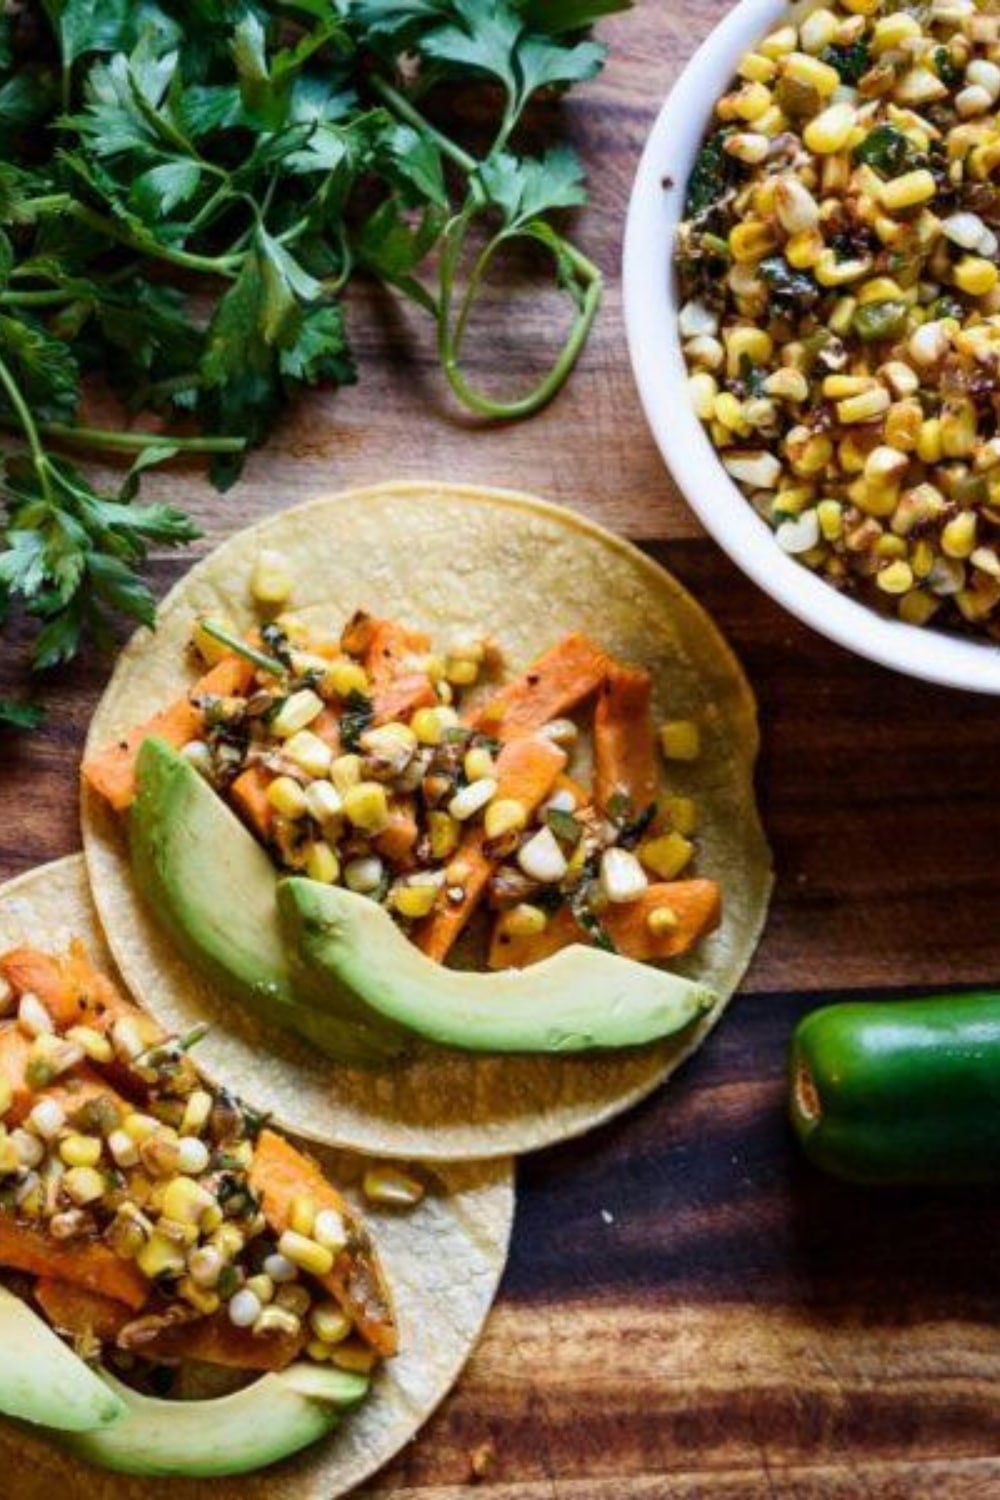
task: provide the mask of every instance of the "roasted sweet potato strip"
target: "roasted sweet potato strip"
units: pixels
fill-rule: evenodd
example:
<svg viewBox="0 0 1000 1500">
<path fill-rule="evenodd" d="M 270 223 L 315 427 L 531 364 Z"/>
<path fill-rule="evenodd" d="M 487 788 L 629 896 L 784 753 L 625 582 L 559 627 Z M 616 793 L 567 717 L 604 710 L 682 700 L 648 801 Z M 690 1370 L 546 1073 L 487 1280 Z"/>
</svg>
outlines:
<svg viewBox="0 0 1000 1500">
<path fill-rule="evenodd" d="M 118 812 L 126 810 L 134 799 L 136 792 L 136 763 L 139 749 L 146 739 L 156 736 L 178 749 L 202 733 L 204 725 L 204 714 L 194 701 L 203 696 L 229 696 L 245 693 L 252 681 L 255 669 L 251 663 L 240 657 L 225 657 L 207 673 L 183 696 L 144 723 L 129 731 L 127 735 L 84 761 L 82 772 L 84 780 Z"/>
<path fill-rule="evenodd" d="M 691 880 L 653 884 L 635 901 L 605 907 L 600 916 L 601 923 L 619 953 L 638 961 L 665 960 L 686 952 L 717 926 L 721 915 L 721 894 L 718 885 L 711 880 Z M 499 919 L 494 931 L 488 961 L 490 969 L 522 968 L 548 957 L 572 943 L 589 943 L 590 939 L 577 923 L 569 908 L 563 907 L 549 922 L 543 933 L 529 939 L 504 936 Z M 651 911 L 668 906 L 677 919 L 677 925 L 668 932 L 656 935 L 649 929 L 648 918 Z"/>
<path fill-rule="evenodd" d="M 378 854 L 397 868 L 409 868 L 414 863 L 413 854 L 419 835 L 419 830 L 416 817 L 413 798 L 408 796 L 397 796 L 391 801 L 388 827 L 374 839 L 374 846 Z"/>
<path fill-rule="evenodd" d="M 52 1016 L 58 1030 L 64 1031 L 75 1025 L 85 1025 L 102 1032 L 107 1031 L 116 1019 L 123 1016 L 143 1017 L 144 1025 L 152 1029 L 155 1024 L 135 1005 L 123 995 L 109 978 L 95 969 L 82 942 L 74 941 L 66 958 L 58 959 L 25 946 L 0 955 L 0 976 L 8 982 L 17 994 L 33 993 L 41 1000 Z"/>
<path fill-rule="evenodd" d="M 269 838 L 274 816 L 274 810 L 269 802 L 267 793 L 274 776 L 266 767 L 260 764 L 253 764 L 237 776 L 229 788 L 229 797 L 236 811 L 254 834 L 264 842 Z"/>
<path fill-rule="evenodd" d="M 509 683 L 468 719 L 469 726 L 506 741 L 537 729 L 575 709 L 598 688 L 608 670 L 609 658 L 599 646 L 583 634 L 575 633 L 565 637 L 528 667 L 522 675 Z"/>
<path fill-rule="evenodd" d="M 381 1355 L 392 1356 L 398 1347 L 398 1334 L 389 1289 L 375 1250 L 363 1222 L 339 1192 L 328 1181 L 317 1164 L 275 1133 L 264 1129 L 257 1142 L 250 1174 L 250 1184 L 261 1200 L 263 1211 L 272 1230 L 279 1235 L 288 1227 L 292 1205 L 296 1198 L 307 1197 L 320 1209 L 331 1209 L 340 1214 L 349 1231 L 349 1244 L 335 1261 L 332 1271 L 320 1281 L 353 1319 L 358 1331 Z"/>
<path fill-rule="evenodd" d="M 369 622 L 369 635 L 364 657 L 364 664 L 371 684 L 376 693 L 399 677 L 407 675 L 407 658 L 428 654 L 431 640 L 425 633 L 411 630 L 395 621 L 383 619 L 374 619 Z"/>
<path fill-rule="evenodd" d="M 463 877 L 464 899 L 456 905 L 446 900 L 416 928 L 415 942 L 427 956 L 439 962 L 444 960 L 482 898 L 495 864 L 484 852 L 485 832 L 481 823 L 467 831 L 454 857 L 455 862 L 465 866 L 469 873 Z M 496 763 L 497 798 L 519 800 L 530 814 L 548 794 L 566 763 L 566 753 L 542 735 L 525 735 L 503 746 Z"/>
<path fill-rule="evenodd" d="M 97 1241 L 83 1240 L 57 1241 L 40 1228 L 17 1220 L 12 1212 L 0 1211 L 0 1266 L 38 1276 L 44 1276 L 70 1282 L 125 1304 L 134 1311 L 143 1307 L 150 1295 L 150 1284 L 134 1263 L 121 1259 L 108 1247 Z"/>
<path fill-rule="evenodd" d="M 599 808 L 607 809 L 613 798 L 623 796 L 629 799 L 634 813 L 639 813 L 655 800 L 658 785 L 655 741 L 651 705 L 651 680 L 648 673 L 612 663 L 599 689 L 594 718 L 594 798 Z"/>
</svg>

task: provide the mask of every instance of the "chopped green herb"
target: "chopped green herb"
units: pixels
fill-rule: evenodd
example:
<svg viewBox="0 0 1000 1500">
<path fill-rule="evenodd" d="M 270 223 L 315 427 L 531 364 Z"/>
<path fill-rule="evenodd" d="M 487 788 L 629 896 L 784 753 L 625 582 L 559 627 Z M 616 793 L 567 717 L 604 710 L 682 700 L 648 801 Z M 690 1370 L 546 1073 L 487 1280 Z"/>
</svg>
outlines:
<svg viewBox="0 0 1000 1500">
<path fill-rule="evenodd" d="M 934 60 L 936 69 L 941 82 L 950 88 L 956 88 L 962 83 L 964 76 L 964 68 L 954 60 L 948 47 L 941 45 L 934 51 Z"/>
<path fill-rule="evenodd" d="M 821 54 L 821 60 L 836 70 L 843 84 L 851 86 L 855 86 L 870 67 L 870 54 L 868 46 L 863 40 L 847 45 L 830 45 Z"/>
<path fill-rule="evenodd" d="M 361 736 L 372 726 L 374 719 L 374 704 L 370 697 L 356 690 L 352 690 L 344 701 L 340 722 L 340 733 L 342 742 L 346 750 L 354 752 L 359 749 Z"/>
<path fill-rule="evenodd" d="M 774 256 L 761 261 L 758 269 L 770 289 L 772 299 L 780 305 L 795 306 L 809 306 L 818 300 L 821 291 L 814 280 L 807 272 L 794 270 L 782 256 Z"/>
<path fill-rule="evenodd" d="M 725 141 L 732 132 L 725 128 L 708 137 L 700 149 L 688 181 L 685 209 L 686 218 L 695 218 L 717 204 L 740 178 L 741 170 L 739 161 L 725 150 Z"/>
<path fill-rule="evenodd" d="M 572 814 L 564 810 L 552 808 L 545 813 L 545 821 L 557 839 L 573 848 L 578 844 L 583 833 L 583 827 Z"/>
<path fill-rule="evenodd" d="M 200 627 L 204 632 L 234 653 L 250 662 L 261 670 L 280 676 L 284 674 L 284 667 L 281 661 L 257 650 L 244 641 L 213 621 L 203 620 Z"/>
<path fill-rule="evenodd" d="M 880 124 L 870 131 L 854 149 L 853 154 L 855 160 L 871 167 L 884 177 L 895 177 L 918 166 L 922 159 L 920 154 L 901 130 L 890 124 Z"/>
<path fill-rule="evenodd" d="M 0 729 L 33 730 L 43 722 L 46 712 L 42 706 L 28 703 L 18 703 L 5 699 L 0 699 Z"/>
</svg>

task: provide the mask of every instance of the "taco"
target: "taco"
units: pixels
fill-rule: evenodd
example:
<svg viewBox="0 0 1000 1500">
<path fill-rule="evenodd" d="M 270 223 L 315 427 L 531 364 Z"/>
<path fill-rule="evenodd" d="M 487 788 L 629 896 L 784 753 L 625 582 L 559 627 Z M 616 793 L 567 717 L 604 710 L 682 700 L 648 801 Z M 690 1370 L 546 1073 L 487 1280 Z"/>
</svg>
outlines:
<svg viewBox="0 0 1000 1500">
<path fill-rule="evenodd" d="M 95 899 L 121 971 L 147 1008 L 175 1032 L 209 1020 L 203 1063 L 301 1134 L 370 1152 L 433 1159 L 489 1156 L 546 1145 L 609 1118 L 650 1091 L 693 1050 L 718 1018 L 748 963 L 767 910 L 771 864 L 754 805 L 755 703 L 737 663 L 707 616 L 671 578 L 634 548 L 563 509 L 505 492 L 404 483 L 345 494 L 285 513 L 227 541 L 173 590 L 160 611 L 157 633 L 141 632 L 125 650 L 91 727 L 84 766 L 84 843 Z"/>
<path fill-rule="evenodd" d="M 19 1474 L 19 1500 L 47 1494 L 61 1481 L 82 1499 L 111 1492 L 104 1468 L 141 1476 L 144 1497 L 175 1494 L 178 1476 L 192 1497 L 330 1500 L 367 1478 L 408 1441 L 451 1386 L 479 1335 L 505 1261 L 513 1208 L 511 1174 L 507 1164 L 445 1169 L 434 1177 L 331 1153 L 316 1161 L 226 1090 L 209 1088 L 196 1070 L 198 1035 L 176 1039 L 125 996 L 99 933 L 80 857 L 39 869 L 0 889 L 0 1333 L 5 1352 L 0 1381 L 0 1450 Z"/>
</svg>

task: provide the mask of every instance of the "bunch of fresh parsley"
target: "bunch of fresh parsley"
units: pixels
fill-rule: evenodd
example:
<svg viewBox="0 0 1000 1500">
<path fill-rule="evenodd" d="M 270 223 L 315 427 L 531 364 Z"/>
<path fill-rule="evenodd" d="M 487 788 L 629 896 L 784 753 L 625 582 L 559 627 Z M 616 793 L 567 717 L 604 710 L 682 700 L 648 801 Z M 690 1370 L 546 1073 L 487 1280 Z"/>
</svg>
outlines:
<svg viewBox="0 0 1000 1500">
<path fill-rule="evenodd" d="M 72 658 L 83 639 L 108 639 L 115 614 L 151 623 L 154 603 L 137 570 L 151 546 L 180 546 L 198 534 L 188 518 L 168 506 L 136 504 L 140 473 L 184 450 L 207 453 L 220 490 L 237 478 L 247 447 L 265 440 L 283 404 L 303 386 L 355 380 L 341 300 L 354 274 L 374 275 L 433 316 L 444 373 L 458 399 L 485 418 L 525 417 L 549 400 L 569 374 L 591 327 L 601 296 L 600 272 L 560 231 L 552 215 L 586 201 L 581 166 L 566 146 L 535 156 L 517 150 L 518 129 L 533 98 L 595 76 L 605 57 L 588 28 L 627 0 L 44 0 L 0 15 L 0 426 L 12 436 L 0 480 L 7 512 L 0 538 L 0 625 L 16 604 L 38 621 L 33 664 L 42 669 Z M 504 403 L 472 387 L 461 362 L 471 315 L 498 254 L 517 240 L 542 247 L 574 309 L 572 329 L 548 375 L 522 398 Z M 82 385 L 91 375 L 111 384 L 128 412 L 157 414 L 172 435 L 96 429 L 79 423 Z M 135 462 L 117 495 L 102 494 L 53 447 L 135 453 Z M 492 122 L 488 147 L 472 152 L 453 106 L 459 87 L 474 100 L 479 140 L 484 112 Z M 30 727 L 32 711 L 0 702 L 0 722 Z"/>
</svg>

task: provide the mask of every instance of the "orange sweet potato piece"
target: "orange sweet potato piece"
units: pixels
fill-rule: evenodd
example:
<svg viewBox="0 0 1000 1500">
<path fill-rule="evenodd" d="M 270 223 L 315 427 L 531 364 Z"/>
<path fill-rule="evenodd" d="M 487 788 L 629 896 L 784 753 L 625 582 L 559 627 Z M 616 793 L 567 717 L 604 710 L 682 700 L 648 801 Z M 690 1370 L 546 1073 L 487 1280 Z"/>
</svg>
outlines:
<svg viewBox="0 0 1000 1500">
<path fill-rule="evenodd" d="M 372 686 L 376 691 L 387 686 L 403 674 L 403 668 L 407 658 L 427 654 L 430 649 L 430 638 L 424 633 L 411 630 L 395 621 L 372 618 L 368 623 L 368 637 L 364 658 L 364 664 Z"/>
<path fill-rule="evenodd" d="M 594 721 L 594 798 L 600 808 L 605 810 L 616 795 L 628 797 L 634 813 L 639 813 L 655 800 L 658 785 L 655 740 L 651 704 L 651 680 L 648 673 L 612 663 L 598 693 Z"/>
<path fill-rule="evenodd" d="M 229 796 L 235 810 L 255 835 L 265 841 L 269 838 L 275 812 L 268 799 L 268 789 L 274 777 L 273 773 L 259 763 L 250 766 L 234 779 L 229 789 Z"/>
<path fill-rule="evenodd" d="M 394 798 L 390 807 L 389 823 L 387 828 L 373 840 L 376 852 L 396 868 L 405 868 L 413 864 L 413 852 L 419 836 L 419 830 L 414 808 L 413 797 L 399 796 Z"/>
<path fill-rule="evenodd" d="M 61 960 L 25 946 L 0 955 L 0 974 L 18 994 L 33 992 L 48 1009 L 59 1032 L 76 1025 L 85 1025 L 102 1032 L 107 1031 L 116 1019 L 123 1016 L 143 1016 L 145 1025 L 151 1028 L 156 1026 L 136 1005 L 124 996 L 110 979 L 94 968 L 84 944 L 77 939 L 71 945 L 68 955 Z"/>
<path fill-rule="evenodd" d="M 16 1219 L 13 1213 L 4 1211 L 0 1213 L 0 1266 L 34 1275 L 67 1281 L 115 1300 L 134 1310 L 142 1308 L 150 1295 L 150 1284 L 134 1263 L 121 1259 L 108 1247 L 97 1241 L 82 1240 L 56 1241 L 42 1229 Z"/>
<path fill-rule="evenodd" d="M 463 881 L 464 898 L 459 904 L 442 904 L 415 928 L 415 942 L 426 955 L 439 962 L 443 961 L 479 903 L 494 868 L 494 863 L 484 851 L 485 833 L 483 824 L 476 824 L 463 838 L 453 859 L 467 866 L 469 872 Z M 517 799 L 531 812 L 544 800 L 566 763 L 566 752 L 541 735 L 525 735 L 504 745 L 496 761 L 497 799 Z"/>
<path fill-rule="evenodd" d="M 252 682 L 255 669 L 251 663 L 234 655 L 219 662 L 192 687 L 189 692 L 115 742 L 85 760 L 82 769 L 83 779 L 118 812 L 126 810 L 134 799 L 136 792 L 136 764 L 139 749 L 147 738 L 158 737 L 177 748 L 200 736 L 204 727 L 204 714 L 195 700 L 205 695 L 230 696 L 246 692 Z"/>
<path fill-rule="evenodd" d="M 504 741 L 540 728 L 550 721 L 565 715 L 577 707 L 597 689 L 608 671 L 609 659 L 603 649 L 580 632 L 565 637 L 528 667 L 523 674 L 506 685 L 468 720 L 470 726 Z"/>
<path fill-rule="evenodd" d="M 605 907 L 600 916 L 601 923 L 619 953 L 638 961 L 665 960 L 685 953 L 717 926 L 721 915 L 721 892 L 715 881 L 701 879 L 653 884 L 635 901 Z M 517 938 L 504 935 L 499 919 L 495 927 L 488 960 L 490 969 L 522 968 L 548 957 L 572 943 L 589 943 L 590 939 L 576 921 L 568 907 L 564 907 L 551 918 L 543 933 L 532 937 Z M 646 924 L 650 912 L 662 906 L 668 906 L 677 918 L 677 925 L 666 933 L 654 935 Z"/>
<path fill-rule="evenodd" d="M 279 1236 L 288 1226 L 292 1205 L 296 1197 L 310 1198 L 319 1210 L 332 1209 L 341 1215 L 350 1232 L 350 1244 L 340 1253 L 330 1273 L 319 1280 L 352 1318 L 360 1335 L 383 1356 L 392 1356 L 398 1348 L 398 1333 L 389 1289 L 375 1250 L 364 1223 L 338 1191 L 329 1183 L 317 1164 L 279 1136 L 265 1128 L 258 1139 L 250 1172 L 250 1185 L 259 1197 L 270 1228 Z"/>
</svg>

